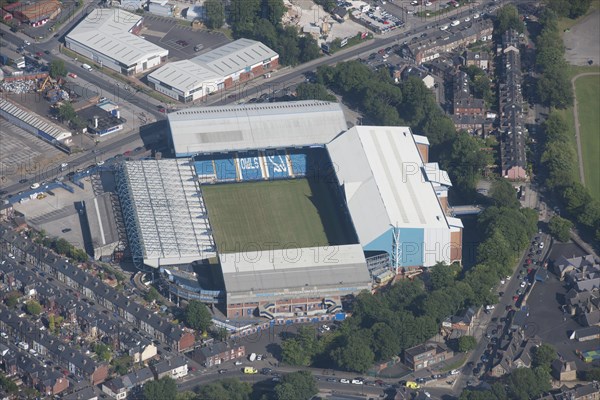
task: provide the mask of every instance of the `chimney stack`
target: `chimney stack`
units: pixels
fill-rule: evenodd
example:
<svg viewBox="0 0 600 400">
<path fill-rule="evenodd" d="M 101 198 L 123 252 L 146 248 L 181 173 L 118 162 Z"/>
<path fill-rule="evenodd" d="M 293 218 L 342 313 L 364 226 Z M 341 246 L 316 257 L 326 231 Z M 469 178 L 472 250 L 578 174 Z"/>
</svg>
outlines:
<svg viewBox="0 0 600 400">
<path fill-rule="evenodd" d="M 98 127 L 98 116 L 95 116 L 93 117 L 94 121 L 94 128 L 97 129 Z"/>
<path fill-rule="evenodd" d="M 116 112 L 116 118 L 120 119 L 120 110 L 117 109 Z"/>
</svg>

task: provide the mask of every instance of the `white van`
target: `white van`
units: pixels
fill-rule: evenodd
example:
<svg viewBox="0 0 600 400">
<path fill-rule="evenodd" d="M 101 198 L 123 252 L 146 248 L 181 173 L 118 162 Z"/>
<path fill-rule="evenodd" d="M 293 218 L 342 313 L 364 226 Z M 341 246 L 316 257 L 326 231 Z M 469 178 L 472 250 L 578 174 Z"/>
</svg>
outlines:
<svg viewBox="0 0 600 400">
<path fill-rule="evenodd" d="M 82 68 L 88 71 L 91 71 L 92 69 L 93 68 L 89 65 L 84 63 L 84 64 L 81 65 Z"/>
</svg>

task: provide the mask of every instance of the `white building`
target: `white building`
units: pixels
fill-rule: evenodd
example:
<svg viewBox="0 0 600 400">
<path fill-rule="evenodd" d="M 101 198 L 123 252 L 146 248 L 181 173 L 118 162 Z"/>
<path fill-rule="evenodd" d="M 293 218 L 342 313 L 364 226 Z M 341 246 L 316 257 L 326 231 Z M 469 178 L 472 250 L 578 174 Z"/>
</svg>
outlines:
<svg viewBox="0 0 600 400">
<path fill-rule="evenodd" d="M 427 155 L 419 146 L 425 139 L 412 134 L 409 127 L 355 126 L 329 143 L 327 147 L 333 163 L 361 244 L 366 251 L 384 251 L 389 253 L 394 267 L 429 267 L 443 261 L 449 264 L 462 259 L 462 223 L 459 219 L 446 216 L 442 199 L 451 183 L 446 173 L 435 163 L 428 164 Z"/>
<path fill-rule="evenodd" d="M 260 42 L 248 39 L 240 39 L 212 50 L 188 60 L 180 61 L 168 64 L 148 75 L 148 80 L 155 90 L 182 102 L 194 101 L 216 91 L 229 88 L 238 82 L 243 82 L 254 78 L 277 67 L 279 55 L 271 49 Z"/>
<path fill-rule="evenodd" d="M 103 9 L 94 9 L 94 10 L 65 37 L 66 47 L 88 58 L 102 66 L 106 67 L 126 75 L 134 75 L 155 67 L 166 61 L 168 56 L 168 51 L 138 36 L 143 24 L 143 17 L 117 8 Z"/>
</svg>

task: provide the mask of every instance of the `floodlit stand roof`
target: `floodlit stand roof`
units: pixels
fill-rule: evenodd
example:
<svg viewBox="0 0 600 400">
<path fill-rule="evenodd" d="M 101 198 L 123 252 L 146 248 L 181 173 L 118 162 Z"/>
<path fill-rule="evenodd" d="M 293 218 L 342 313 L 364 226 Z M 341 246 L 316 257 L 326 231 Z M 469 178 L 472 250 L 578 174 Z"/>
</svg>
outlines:
<svg viewBox="0 0 600 400">
<path fill-rule="evenodd" d="M 148 59 L 153 56 L 166 56 L 168 51 L 132 33 L 133 28 L 141 23 L 142 17 L 119 8 L 96 8 L 67 35 L 66 39 L 74 41 L 127 66 L 131 66 Z"/>
<path fill-rule="evenodd" d="M 432 183 L 427 180 L 423 162 L 410 129 L 404 127 L 355 126 L 336 139 L 327 146 L 333 163 L 336 167 L 338 179 L 344 190 L 347 202 L 361 242 L 365 244 L 371 242 L 391 227 L 410 228 L 449 229 L 445 215 L 439 202 Z"/>
<path fill-rule="evenodd" d="M 168 114 L 170 131 L 176 155 L 180 157 L 204 153 L 305 146 L 326 144 L 348 128 L 340 103 L 310 100 L 293 102 L 249 104 L 230 106 L 188 108 Z"/>
<path fill-rule="evenodd" d="M 191 164 L 186 160 L 142 160 L 125 162 L 120 180 L 126 180 L 126 193 L 121 193 L 122 202 L 130 203 L 129 211 L 135 214 L 134 218 L 138 235 L 137 240 L 142 249 L 144 264 L 154 267 L 187 263 L 216 256 L 215 247 L 201 193 Z M 132 242 L 132 231 L 127 229 Z"/>
<path fill-rule="evenodd" d="M 318 297 L 325 293 L 334 294 L 352 293 L 369 288 L 370 278 L 366 265 L 365 256 L 360 244 L 339 246 L 290 249 L 277 249 L 252 253 L 239 253 L 223 254 L 219 256 L 228 298 L 242 299 L 246 297 L 252 298 L 256 296 L 270 298 L 282 297 L 301 294 Z"/>
</svg>

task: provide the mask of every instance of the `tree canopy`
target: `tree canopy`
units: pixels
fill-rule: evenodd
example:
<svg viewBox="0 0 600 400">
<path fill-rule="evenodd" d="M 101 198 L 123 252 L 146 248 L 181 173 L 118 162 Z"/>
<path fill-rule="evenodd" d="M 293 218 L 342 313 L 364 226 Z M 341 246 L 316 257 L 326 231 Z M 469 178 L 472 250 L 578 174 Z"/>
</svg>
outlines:
<svg viewBox="0 0 600 400">
<path fill-rule="evenodd" d="M 201 331 L 205 331 L 211 326 L 212 322 L 212 316 L 206 305 L 196 300 L 191 300 L 185 310 L 184 313 L 185 322 L 190 328 Z"/>
<path fill-rule="evenodd" d="M 461 352 L 467 352 L 473 350 L 477 346 L 477 342 L 474 336 L 463 336 L 458 339 L 458 350 Z"/>
<path fill-rule="evenodd" d="M 52 78 L 56 79 L 60 77 L 65 77 L 67 73 L 67 69 L 63 60 L 59 59 L 56 59 L 51 61 L 49 68 L 49 73 Z"/>
<path fill-rule="evenodd" d="M 27 313 L 34 316 L 38 316 L 41 314 L 42 308 L 42 307 L 39 302 L 38 302 L 34 300 L 31 300 L 26 303 L 26 307 Z"/>
<path fill-rule="evenodd" d="M 275 51 L 279 54 L 279 62 L 283 65 L 295 65 L 309 61 L 320 56 L 320 52 L 316 39 L 306 36 L 300 36 L 297 27 L 293 26 L 282 27 L 281 20 L 286 9 L 282 0 L 231 0 L 229 8 L 228 20 L 235 38 L 248 38 L 260 41 Z"/>
<path fill-rule="evenodd" d="M 229 378 L 202 385 L 199 389 L 198 392 L 197 400 L 251 400 L 252 388 L 250 384 L 246 382 L 242 382 L 238 379 L 234 378 Z"/>
<path fill-rule="evenodd" d="M 553 216 L 549 223 L 549 230 L 552 235 L 558 240 L 562 242 L 567 242 L 570 238 L 570 232 L 573 227 L 574 226 L 572 222 L 566 219 L 559 216 Z"/>
<path fill-rule="evenodd" d="M 532 367 L 545 367 L 549 372 L 552 363 L 557 357 L 556 350 L 550 344 L 544 343 L 539 346 L 532 349 Z"/>
<path fill-rule="evenodd" d="M 177 392 L 177 386 L 175 380 L 169 377 L 164 377 L 158 380 L 150 381 L 145 384 L 143 388 L 143 393 L 145 400 L 176 400 Z"/>
<path fill-rule="evenodd" d="M 520 17 L 516 6 L 511 4 L 507 4 L 499 9 L 496 15 L 497 17 L 496 21 L 497 23 L 496 28 L 498 33 L 501 34 L 505 32 L 510 29 L 513 29 L 520 33 L 524 32 L 524 25 Z"/>
<path fill-rule="evenodd" d="M 310 371 L 299 371 L 298 372 L 294 372 L 284 375 L 282 381 L 275 386 L 275 396 L 276 400 L 300 400 L 311 399 L 314 395 L 318 393 L 316 382 Z"/>
<path fill-rule="evenodd" d="M 224 6 L 222 0 L 206 0 L 204 5 L 206 12 L 206 18 L 205 22 L 207 27 L 210 29 L 217 29 L 222 27 L 225 21 L 225 13 Z"/>
</svg>

